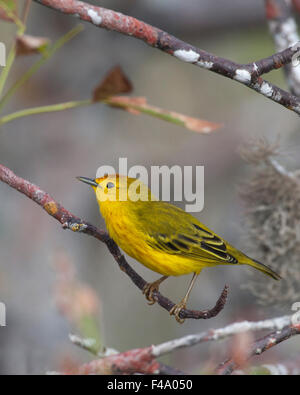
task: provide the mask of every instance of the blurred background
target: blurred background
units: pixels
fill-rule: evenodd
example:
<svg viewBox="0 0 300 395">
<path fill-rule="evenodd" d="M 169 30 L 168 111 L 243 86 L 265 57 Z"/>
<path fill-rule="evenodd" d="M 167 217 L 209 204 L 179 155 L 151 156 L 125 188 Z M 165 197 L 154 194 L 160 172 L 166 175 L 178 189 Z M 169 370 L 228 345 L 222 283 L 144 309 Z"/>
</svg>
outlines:
<svg viewBox="0 0 300 395">
<path fill-rule="evenodd" d="M 239 186 L 253 170 L 240 158 L 238 147 L 254 137 L 264 137 L 274 141 L 280 136 L 281 162 L 291 170 L 300 166 L 299 150 L 300 146 L 299 121 L 295 114 L 246 88 L 222 77 L 179 61 L 134 39 L 96 28 L 86 22 L 84 31 L 57 53 L 13 98 L 5 109 L 7 113 L 25 108 L 89 98 L 93 89 L 112 67 L 119 63 L 133 84 L 135 96 L 146 96 L 151 104 L 192 116 L 224 124 L 223 128 L 206 136 L 144 115 L 137 116 L 99 104 L 58 113 L 44 114 L 20 119 L 0 127 L 0 162 L 47 191 L 72 212 L 100 227 L 105 227 L 92 191 L 74 178 L 79 175 L 94 177 L 97 168 L 102 165 L 118 166 L 119 157 L 128 157 L 128 166 L 143 165 L 149 169 L 153 165 L 205 165 L 205 209 L 196 217 L 237 247 L 242 247 L 242 236 L 248 231 L 243 226 L 244 208 L 239 196 Z M 291 313 L 290 308 L 260 307 L 255 297 L 240 288 L 247 280 L 248 269 L 244 267 L 222 267 L 203 271 L 191 295 L 189 308 L 206 309 L 214 305 L 226 282 L 230 287 L 228 303 L 219 316 L 209 321 L 187 320 L 182 326 L 158 306 L 148 306 L 142 294 L 120 270 L 104 245 L 89 237 L 62 230 L 58 223 L 43 212 L 36 204 L 5 185 L 0 184 L 0 300 L 7 306 L 7 326 L 0 329 L 0 374 L 40 374 L 92 359 L 90 355 L 71 344 L 68 338 L 70 332 L 78 333 L 78 314 L 70 310 L 83 305 L 93 313 L 99 326 L 99 342 L 120 351 L 158 343 L 188 334 L 222 326 L 237 320 L 267 318 Z M 241 63 L 246 63 L 271 55 L 274 49 L 265 18 L 263 0 L 228 0 L 224 2 L 208 0 L 165 0 L 121 1 L 101 1 L 101 5 L 139 18 L 207 51 Z M 231 343 L 225 342 L 184 349 L 165 358 L 165 362 L 191 373 L 200 373 L 220 362 L 230 353 Z M 28 19 L 28 34 L 49 37 L 53 42 L 79 22 L 33 2 Z M 160 290 L 174 301 L 179 301 L 186 291 L 190 276 L 169 279 Z M 279 346 L 259 359 L 259 363 L 285 358 L 292 354 L 296 338 Z M 9 80 L 9 85 L 22 75 L 35 59 L 23 56 L 16 61 Z M 0 22 L 0 40 L 10 47 L 16 30 L 12 24 Z M 147 280 L 155 280 L 158 276 L 128 257 L 130 264 Z M 267 76 L 270 81 L 287 88 L 281 70 Z M 73 275 L 84 293 L 69 291 Z M 72 308 L 68 296 L 74 301 Z"/>
</svg>

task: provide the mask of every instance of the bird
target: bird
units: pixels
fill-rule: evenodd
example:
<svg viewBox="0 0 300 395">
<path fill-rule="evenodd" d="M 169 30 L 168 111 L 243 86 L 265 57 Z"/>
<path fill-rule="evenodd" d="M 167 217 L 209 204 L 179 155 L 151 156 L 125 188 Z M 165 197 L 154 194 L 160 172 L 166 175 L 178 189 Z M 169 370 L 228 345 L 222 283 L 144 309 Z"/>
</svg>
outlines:
<svg viewBox="0 0 300 395">
<path fill-rule="evenodd" d="M 105 221 L 109 235 L 124 252 L 151 270 L 160 274 L 162 277 L 144 287 L 143 292 L 150 305 L 156 303 L 152 293 L 159 290 L 159 285 L 170 276 L 179 276 L 194 273 L 184 298 L 170 310 L 170 314 L 175 316 L 176 320 L 181 323 L 185 320 L 180 317 L 181 310 L 185 309 L 191 292 L 198 276 L 203 268 L 221 265 L 248 265 L 277 280 L 282 279 L 279 275 L 267 266 L 254 259 L 249 257 L 212 231 L 192 215 L 178 207 L 167 202 L 158 200 L 151 192 L 147 185 L 138 179 L 116 174 L 110 175 L 106 174 L 100 178 L 77 177 L 77 179 L 91 186 L 95 192 L 100 211 Z"/>
</svg>

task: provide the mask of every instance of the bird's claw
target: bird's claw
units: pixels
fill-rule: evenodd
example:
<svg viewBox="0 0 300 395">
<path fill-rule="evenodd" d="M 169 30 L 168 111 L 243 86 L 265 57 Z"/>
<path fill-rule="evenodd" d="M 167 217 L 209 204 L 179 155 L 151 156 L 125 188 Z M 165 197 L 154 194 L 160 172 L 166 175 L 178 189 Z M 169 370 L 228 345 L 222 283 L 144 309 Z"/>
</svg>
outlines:
<svg viewBox="0 0 300 395">
<path fill-rule="evenodd" d="M 156 303 L 156 301 L 153 296 L 153 292 L 159 290 L 159 284 L 156 283 L 158 282 L 154 282 L 152 283 L 148 283 L 144 286 L 143 291 L 142 291 L 145 296 L 147 300 L 149 305 L 152 305 Z"/>
<path fill-rule="evenodd" d="M 180 316 L 181 311 L 185 309 L 186 307 L 186 303 L 183 301 L 181 301 L 181 302 L 173 306 L 170 311 L 170 315 L 174 315 L 177 322 L 181 323 L 180 324 L 184 323 L 185 319 L 182 319 Z"/>
</svg>

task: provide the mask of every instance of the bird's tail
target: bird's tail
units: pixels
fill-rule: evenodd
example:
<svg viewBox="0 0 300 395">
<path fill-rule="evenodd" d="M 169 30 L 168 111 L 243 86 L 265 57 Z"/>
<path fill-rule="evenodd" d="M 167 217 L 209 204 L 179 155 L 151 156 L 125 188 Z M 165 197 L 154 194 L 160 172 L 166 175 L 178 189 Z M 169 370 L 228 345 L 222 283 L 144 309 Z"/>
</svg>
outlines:
<svg viewBox="0 0 300 395">
<path fill-rule="evenodd" d="M 247 264 L 262 272 L 276 280 L 281 280 L 282 278 L 281 276 L 277 274 L 277 273 L 267 266 L 257 261 L 252 258 L 247 257 L 248 259 L 246 264 Z"/>
</svg>

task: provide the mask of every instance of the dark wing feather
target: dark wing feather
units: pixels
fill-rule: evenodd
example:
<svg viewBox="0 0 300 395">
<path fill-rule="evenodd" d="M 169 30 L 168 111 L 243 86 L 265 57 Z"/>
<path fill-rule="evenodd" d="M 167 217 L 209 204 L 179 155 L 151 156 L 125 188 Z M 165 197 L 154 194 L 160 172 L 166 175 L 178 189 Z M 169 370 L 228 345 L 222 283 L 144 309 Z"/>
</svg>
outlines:
<svg viewBox="0 0 300 395">
<path fill-rule="evenodd" d="M 213 263 L 238 263 L 237 259 L 227 252 L 226 242 L 199 222 L 196 218 L 182 210 L 172 205 L 165 202 L 151 202 L 151 206 L 145 202 L 142 209 L 137 208 L 135 214 L 139 219 L 138 223 L 147 223 L 147 226 L 140 230 L 144 233 L 147 228 L 147 242 L 152 248 L 169 254 L 188 257 L 198 260 L 202 260 Z"/>
</svg>

